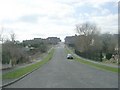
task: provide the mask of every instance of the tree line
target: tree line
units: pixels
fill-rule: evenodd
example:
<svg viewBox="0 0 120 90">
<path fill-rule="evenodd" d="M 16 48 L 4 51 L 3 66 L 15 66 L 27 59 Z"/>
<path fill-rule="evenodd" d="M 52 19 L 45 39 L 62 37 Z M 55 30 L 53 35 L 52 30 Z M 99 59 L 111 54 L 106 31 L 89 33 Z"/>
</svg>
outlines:
<svg viewBox="0 0 120 90">
<path fill-rule="evenodd" d="M 75 26 L 75 30 L 77 31 L 78 35 L 74 36 L 74 42 L 69 43 L 69 46 L 73 47 L 75 49 L 75 53 L 83 57 L 97 61 L 103 61 L 103 59 L 105 59 L 109 60 L 113 57 L 114 59 L 114 56 L 118 55 L 118 35 L 120 34 L 113 34 L 107 33 L 101 34 L 100 29 L 101 28 L 98 28 L 96 24 L 88 22 L 84 22 L 86 23 L 78 24 Z"/>
<path fill-rule="evenodd" d="M 31 58 L 33 57 L 38 53 L 40 57 L 40 54 L 47 52 L 51 45 L 52 44 L 47 43 L 42 40 L 41 41 L 29 40 L 27 40 L 32 42 L 32 43 L 25 41 L 22 42 L 16 41 L 16 34 L 12 32 L 11 34 L 10 32 L 10 38 L 6 39 L 5 40 L 3 36 L 2 38 L 2 32 L 0 35 L 0 40 L 2 43 L 1 42 L 2 48 L 2 64 L 7 64 L 11 63 L 12 67 L 18 64 L 27 63 L 31 62 Z"/>
</svg>

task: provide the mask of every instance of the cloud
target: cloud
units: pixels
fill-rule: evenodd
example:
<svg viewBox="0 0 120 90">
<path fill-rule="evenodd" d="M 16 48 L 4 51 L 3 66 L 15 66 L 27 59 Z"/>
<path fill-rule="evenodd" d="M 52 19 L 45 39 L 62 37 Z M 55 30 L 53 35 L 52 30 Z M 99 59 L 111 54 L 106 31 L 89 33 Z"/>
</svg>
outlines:
<svg viewBox="0 0 120 90">
<path fill-rule="evenodd" d="M 113 33 L 115 33 L 117 30 L 117 19 L 118 21 L 117 14 L 117 5 L 116 5 L 118 0 L 73 0 L 0 0 L 0 12 L 1 10 L 0 19 L 0 24 L 4 27 L 12 30 L 18 35 L 18 39 L 22 40 L 23 39 L 27 39 L 36 37 L 40 37 L 57 36 L 62 38 L 62 39 L 67 35 L 73 35 L 76 33 L 74 29 L 75 28 L 75 24 L 84 22 L 89 21 L 95 22 L 102 30 L 102 32 L 106 32 L 109 31 Z"/>
<path fill-rule="evenodd" d="M 20 17 L 18 21 L 31 23 L 37 23 L 39 16 L 40 15 L 26 15 L 21 17 Z"/>
<path fill-rule="evenodd" d="M 97 17 L 92 17 L 92 21 L 93 19 L 101 28 L 102 32 L 109 32 L 114 33 L 118 33 L 118 15 L 116 14 L 109 14 L 111 15 L 103 16 L 97 16 L 99 17 L 95 16 Z"/>
</svg>

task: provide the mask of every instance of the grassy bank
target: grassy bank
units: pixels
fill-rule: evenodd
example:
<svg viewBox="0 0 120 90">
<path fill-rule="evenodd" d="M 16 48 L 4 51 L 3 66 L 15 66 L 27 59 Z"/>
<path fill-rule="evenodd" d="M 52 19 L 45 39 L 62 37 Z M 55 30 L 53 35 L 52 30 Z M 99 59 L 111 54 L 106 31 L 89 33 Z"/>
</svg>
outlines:
<svg viewBox="0 0 120 90">
<path fill-rule="evenodd" d="M 74 55 L 75 60 L 74 58 L 74 60 L 78 61 L 78 62 L 92 66 L 99 69 L 107 70 L 112 72 L 116 72 L 117 73 L 118 72 L 118 68 L 116 68 L 108 66 L 95 63 L 84 60 L 81 59 Z M 66 53 L 70 53 L 73 54 L 72 51 L 73 50 L 69 50 L 71 49 L 66 48 Z M 119 69 L 120 69 L 120 68 L 119 67 Z"/>
<path fill-rule="evenodd" d="M 18 78 L 34 70 L 35 69 L 36 69 L 40 67 L 44 64 L 48 62 L 50 60 L 51 60 L 52 57 L 54 53 L 54 49 L 52 49 L 45 58 L 41 61 L 26 67 L 18 69 L 14 71 L 7 73 L 3 75 L 3 79 L 11 79 Z"/>
</svg>

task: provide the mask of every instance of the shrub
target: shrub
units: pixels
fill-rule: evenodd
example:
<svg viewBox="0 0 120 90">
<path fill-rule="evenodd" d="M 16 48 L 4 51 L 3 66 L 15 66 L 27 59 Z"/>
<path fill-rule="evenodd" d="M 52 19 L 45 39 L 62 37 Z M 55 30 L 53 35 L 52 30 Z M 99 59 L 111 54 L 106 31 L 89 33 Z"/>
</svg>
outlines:
<svg viewBox="0 0 120 90">
<path fill-rule="evenodd" d="M 85 58 L 97 61 L 102 61 L 102 59 L 103 57 L 101 52 L 95 51 L 91 51 L 81 52 L 77 50 L 75 50 L 75 53 L 80 56 Z"/>
<path fill-rule="evenodd" d="M 23 49 L 24 48 L 16 44 L 13 44 L 15 43 L 8 41 L 10 42 L 7 42 L 3 43 L 2 47 L 3 45 L 2 49 L 3 47 L 2 54 L 2 64 L 5 64 L 10 62 L 11 59 L 12 61 L 11 60 L 13 66 L 14 65 L 21 63 L 19 62 L 24 62 L 28 61 L 28 60 L 27 56 L 28 58 L 27 52 Z"/>
<path fill-rule="evenodd" d="M 112 58 L 112 54 L 111 53 L 107 53 L 106 55 L 106 59 L 110 60 Z"/>
</svg>

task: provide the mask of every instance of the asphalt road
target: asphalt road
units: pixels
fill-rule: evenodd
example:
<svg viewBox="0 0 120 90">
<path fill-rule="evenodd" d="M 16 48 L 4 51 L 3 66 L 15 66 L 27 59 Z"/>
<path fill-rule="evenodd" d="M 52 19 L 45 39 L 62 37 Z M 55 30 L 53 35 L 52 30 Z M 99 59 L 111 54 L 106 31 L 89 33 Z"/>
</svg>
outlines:
<svg viewBox="0 0 120 90">
<path fill-rule="evenodd" d="M 90 66 L 85 65 L 77 62 L 73 60 L 67 60 L 66 58 L 66 54 L 64 49 L 64 45 L 61 44 L 61 45 L 56 46 L 56 50 L 55 51 L 54 56 L 51 61 L 44 65 L 40 68 L 24 78 L 17 82 L 9 86 L 6 87 L 9 88 L 117 88 L 118 86 L 118 74 L 107 71 L 102 70 L 94 68 Z"/>
</svg>

